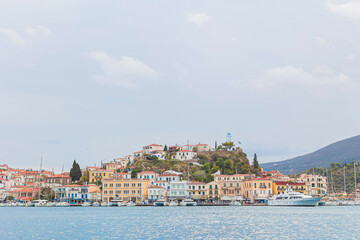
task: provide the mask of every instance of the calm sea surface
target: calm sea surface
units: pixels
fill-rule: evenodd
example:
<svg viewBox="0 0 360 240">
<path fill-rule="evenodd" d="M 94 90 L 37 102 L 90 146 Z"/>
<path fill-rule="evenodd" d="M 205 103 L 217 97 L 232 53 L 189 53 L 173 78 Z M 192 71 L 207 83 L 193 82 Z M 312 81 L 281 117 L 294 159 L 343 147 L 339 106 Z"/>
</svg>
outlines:
<svg viewBox="0 0 360 240">
<path fill-rule="evenodd" d="M 0 239 L 132 239 L 360 239 L 360 206 L 300 208 L 296 207 L 248 207 L 231 206 L 227 207 L 96 207 L 38 208 L 14 207 L 0 208 Z"/>
</svg>

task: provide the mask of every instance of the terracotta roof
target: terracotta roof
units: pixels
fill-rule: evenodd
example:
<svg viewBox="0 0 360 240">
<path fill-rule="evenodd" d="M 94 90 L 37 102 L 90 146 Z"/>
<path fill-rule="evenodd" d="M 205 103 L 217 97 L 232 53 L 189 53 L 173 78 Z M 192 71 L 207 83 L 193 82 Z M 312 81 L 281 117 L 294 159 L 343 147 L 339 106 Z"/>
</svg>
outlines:
<svg viewBox="0 0 360 240">
<path fill-rule="evenodd" d="M 193 152 L 189 150 L 179 150 L 181 151 L 177 151 L 180 152 Z"/>
<path fill-rule="evenodd" d="M 166 189 L 160 186 L 155 185 L 151 185 L 147 187 L 150 188 L 159 188 Z"/>
<path fill-rule="evenodd" d="M 153 171 L 141 171 L 143 172 L 139 172 L 139 174 L 149 173 L 153 174 L 157 174 Z"/>
<path fill-rule="evenodd" d="M 175 174 L 161 174 L 163 175 L 159 175 L 159 177 L 166 176 L 179 176 Z"/>
<path fill-rule="evenodd" d="M 305 185 L 305 183 L 303 182 L 291 182 L 279 181 L 274 182 L 277 184 L 275 185 L 285 185 L 289 184 L 290 186 L 295 185 Z"/>
<path fill-rule="evenodd" d="M 144 146 L 144 147 L 155 146 L 162 147 L 162 145 L 155 144 L 151 144 L 151 145 Z"/>
</svg>

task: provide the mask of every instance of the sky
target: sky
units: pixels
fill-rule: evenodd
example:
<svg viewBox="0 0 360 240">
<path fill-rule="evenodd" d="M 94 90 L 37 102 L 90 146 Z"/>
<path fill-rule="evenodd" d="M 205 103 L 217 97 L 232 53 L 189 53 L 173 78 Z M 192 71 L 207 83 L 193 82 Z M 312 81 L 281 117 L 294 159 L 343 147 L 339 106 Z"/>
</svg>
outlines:
<svg viewBox="0 0 360 240">
<path fill-rule="evenodd" d="M 196 0 L 168 1 L 102 1 L 86 0 L 58 1 L 0 0 L 0 163 L 6 163 L 13 167 L 29 167 L 38 168 L 43 157 L 43 168 L 61 170 L 63 164 L 67 171 L 75 158 L 82 168 L 131 154 L 146 145 L 154 143 L 165 145 L 207 143 L 214 146 L 215 141 L 225 142 L 227 132 L 232 133 L 232 140 L 246 152 L 251 159 L 256 152 L 260 162 L 278 161 L 311 152 L 333 142 L 360 134 L 360 0 L 319 0 L 289 1 L 285 0 L 235 1 Z"/>
</svg>

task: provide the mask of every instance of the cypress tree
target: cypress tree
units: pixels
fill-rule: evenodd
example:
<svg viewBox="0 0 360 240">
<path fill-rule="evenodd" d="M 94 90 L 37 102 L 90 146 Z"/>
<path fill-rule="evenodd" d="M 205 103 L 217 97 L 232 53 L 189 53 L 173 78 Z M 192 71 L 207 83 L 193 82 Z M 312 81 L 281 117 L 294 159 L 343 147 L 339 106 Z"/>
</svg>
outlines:
<svg viewBox="0 0 360 240">
<path fill-rule="evenodd" d="M 81 170 L 79 165 L 76 161 L 75 159 L 72 166 L 72 167 L 70 171 L 70 177 L 71 177 L 73 182 L 78 181 L 81 177 L 82 175 Z"/>
</svg>

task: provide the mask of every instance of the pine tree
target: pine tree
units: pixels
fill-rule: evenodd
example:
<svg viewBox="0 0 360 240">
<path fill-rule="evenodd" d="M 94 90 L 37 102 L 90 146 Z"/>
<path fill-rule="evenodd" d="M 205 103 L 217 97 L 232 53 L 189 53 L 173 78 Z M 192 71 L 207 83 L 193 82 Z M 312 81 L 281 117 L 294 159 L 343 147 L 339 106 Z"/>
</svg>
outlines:
<svg viewBox="0 0 360 240">
<path fill-rule="evenodd" d="M 72 167 L 70 171 L 70 177 L 71 177 L 73 182 L 78 181 L 81 177 L 82 175 L 81 170 L 79 165 L 76 161 L 75 159 L 72 166 Z"/>
<path fill-rule="evenodd" d="M 164 147 L 164 150 L 165 152 L 168 151 L 168 148 L 166 144 Z"/>
</svg>

